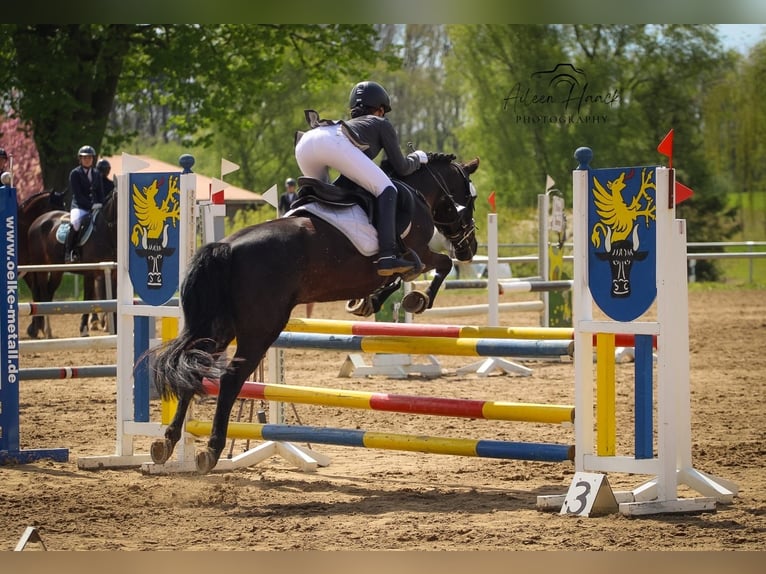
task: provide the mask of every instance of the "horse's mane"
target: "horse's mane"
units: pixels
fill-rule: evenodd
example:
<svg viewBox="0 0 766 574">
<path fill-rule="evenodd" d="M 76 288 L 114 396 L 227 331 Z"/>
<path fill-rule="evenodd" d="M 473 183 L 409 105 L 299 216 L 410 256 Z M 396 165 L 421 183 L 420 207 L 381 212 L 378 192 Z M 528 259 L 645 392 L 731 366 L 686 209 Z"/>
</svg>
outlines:
<svg viewBox="0 0 766 574">
<path fill-rule="evenodd" d="M 43 195 L 52 193 L 52 190 L 46 190 L 37 192 L 21 201 L 19 204 L 19 208 L 24 207 L 30 203 L 37 198 Z"/>
<path fill-rule="evenodd" d="M 429 163 L 449 163 L 455 160 L 456 156 L 453 154 L 438 152 L 427 152 Z M 393 169 L 389 160 L 386 158 L 381 161 L 380 167 L 387 175 L 391 175 L 393 173 Z"/>
<path fill-rule="evenodd" d="M 44 196 L 48 196 L 49 201 L 51 205 L 62 210 L 65 209 L 64 194 L 57 192 L 54 188 L 37 192 L 28 197 L 18 204 L 18 209 L 20 210 L 25 209 L 34 201 Z"/>
</svg>

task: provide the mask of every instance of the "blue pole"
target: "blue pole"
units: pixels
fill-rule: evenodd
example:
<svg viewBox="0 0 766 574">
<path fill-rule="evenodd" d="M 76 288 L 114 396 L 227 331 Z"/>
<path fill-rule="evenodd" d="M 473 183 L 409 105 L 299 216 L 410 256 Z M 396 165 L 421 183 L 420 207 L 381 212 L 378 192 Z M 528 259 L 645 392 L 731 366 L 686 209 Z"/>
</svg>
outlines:
<svg viewBox="0 0 766 574">
<path fill-rule="evenodd" d="M 653 459 L 653 347 L 653 337 L 649 335 L 635 335 L 635 399 L 635 459 Z"/>
</svg>

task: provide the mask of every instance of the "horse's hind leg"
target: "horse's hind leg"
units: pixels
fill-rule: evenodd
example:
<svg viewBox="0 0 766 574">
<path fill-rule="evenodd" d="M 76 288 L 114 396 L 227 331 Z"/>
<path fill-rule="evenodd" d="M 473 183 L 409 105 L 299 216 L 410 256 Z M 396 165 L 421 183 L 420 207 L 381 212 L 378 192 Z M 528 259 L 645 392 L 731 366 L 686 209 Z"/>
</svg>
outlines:
<svg viewBox="0 0 766 574">
<path fill-rule="evenodd" d="M 238 339 L 236 353 L 219 382 L 219 393 L 210 435 L 206 449 L 197 453 L 196 462 L 198 474 L 206 474 L 215 467 L 226 444 L 229 419 L 231 411 L 245 381 L 255 369 L 265 353 L 266 346 L 257 352 L 249 352 L 245 354 L 242 349 L 248 347 L 245 341 Z M 255 360 L 248 357 L 259 357 Z"/>
<path fill-rule="evenodd" d="M 81 320 L 80 324 L 79 331 L 81 337 L 89 337 L 89 333 L 88 318 L 90 316 L 86 313 L 81 315 Z"/>
<path fill-rule="evenodd" d="M 164 435 L 164 439 L 154 441 L 151 445 L 150 450 L 150 454 L 153 462 L 157 464 L 163 464 L 169 459 L 173 452 L 175 446 L 181 438 L 184 427 L 186 414 L 189 406 L 193 397 L 193 393 L 187 393 L 178 398 L 176 409 L 173 419 L 166 428 Z"/>
</svg>

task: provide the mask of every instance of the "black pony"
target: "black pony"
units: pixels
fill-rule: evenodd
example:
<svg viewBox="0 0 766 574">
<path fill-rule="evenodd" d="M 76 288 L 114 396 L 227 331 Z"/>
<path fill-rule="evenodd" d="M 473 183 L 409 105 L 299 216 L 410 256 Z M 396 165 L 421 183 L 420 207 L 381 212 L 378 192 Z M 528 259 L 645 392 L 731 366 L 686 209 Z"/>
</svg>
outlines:
<svg viewBox="0 0 766 574">
<path fill-rule="evenodd" d="M 377 275 L 372 256 L 363 256 L 345 235 L 319 217 L 298 212 L 293 216 L 272 220 L 240 230 L 218 242 L 205 245 L 197 251 L 190 265 L 180 293 L 184 319 L 183 329 L 177 338 L 147 353 L 155 358 L 152 369 L 155 384 L 162 397 L 178 397 L 177 411 L 165 432 L 165 438 L 151 444 L 151 457 L 158 465 L 167 461 L 182 433 L 186 412 L 194 395 L 203 395 L 202 377 L 220 378 L 220 388 L 208 447 L 196 455 L 197 472 L 207 473 L 215 466 L 225 445 L 230 412 L 244 381 L 252 373 L 288 322 L 292 309 L 301 304 L 351 299 L 351 309 L 367 308 L 370 312 L 401 284 L 401 277 L 381 277 Z M 428 163 L 403 180 L 416 191 L 409 231 L 403 241 L 423 263 L 418 273 L 433 269 L 436 275 L 426 293 L 419 293 L 404 304 L 421 311 L 432 305 L 438 289 L 452 268 L 451 256 L 431 251 L 428 246 L 436 227 L 452 242 L 458 260 L 471 260 L 477 248 L 473 215 L 475 193 L 469 177 L 479 166 L 478 158 L 464 164 L 458 163 L 451 154 L 430 154 Z M 228 346 L 236 337 L 236 352 L 222 373 L 217 366 Z"/>
</svg>

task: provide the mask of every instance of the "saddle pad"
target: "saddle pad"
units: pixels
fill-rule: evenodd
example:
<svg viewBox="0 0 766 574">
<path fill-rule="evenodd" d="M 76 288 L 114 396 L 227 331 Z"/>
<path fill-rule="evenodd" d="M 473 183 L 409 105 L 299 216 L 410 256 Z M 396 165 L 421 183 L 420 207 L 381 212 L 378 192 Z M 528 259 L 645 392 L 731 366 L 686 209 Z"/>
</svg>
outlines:
<svg viewBox="0 0 766 574">
<path fill-rule="evenodd" d="M 69 216 L 66 216 L 66 220 L 63 218 L 56 232 L 56 239 L 58 243 L 64 245 L 66 242 L 67 235 L 71 224 L 69 220 Z M 78 239 L 77 246 L 82 247 L 89 239 L 93 229 L 92 221 L 88 223 L 86 230 L 83 230 Z"/>
<path fill-rule="evenodd" d="M 332 225 L 347 237 L 362 255 L 370 256 L 378 253 L 378 244 L 377 231 L 368 221 L 367 216 L 361 208 L 356 205 L 349 207 L 335 207 L 316 202 L 299 207 L 286 213 L 285 217 L 299 214 L 299 212 L 306 211 Z"/>
</svg>

